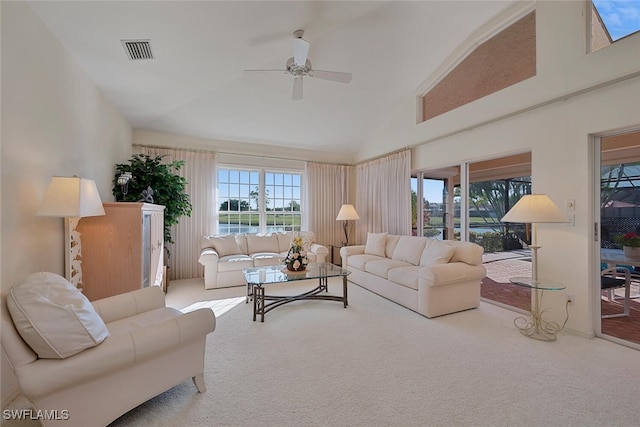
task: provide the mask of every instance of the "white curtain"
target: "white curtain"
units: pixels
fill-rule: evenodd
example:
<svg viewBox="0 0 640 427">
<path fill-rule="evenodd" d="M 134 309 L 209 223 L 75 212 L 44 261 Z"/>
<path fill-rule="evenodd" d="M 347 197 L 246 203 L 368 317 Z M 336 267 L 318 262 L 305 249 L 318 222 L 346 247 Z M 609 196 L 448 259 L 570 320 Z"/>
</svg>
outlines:
<svg viewBox="0 0 640 427">
<path fill-rule="evenodd" d="M 410 179 L 411 157 L 410 149 L 387 156 L 383 158 L 360 164 L 356 166 L 356 182 L 357 186 L 356 199 L 356 209 L 361 219 L 356 222 L 356 242 L 362 244 L 366 242 L 367 232 L 387 232 L 391 234 L 406 235 L 411 235 L 411 196 Z"/>
<path fill-rule="evenodd" d="M 171 279 L 187 279 L 199 277 L 203 277 L 203 268 L 197 261 L 200 254 L 200 239 L 202 235 L 214 233 L 216 222 L 215 215 L 215 193 L 216 189 L 215 156 L 214 152 L 162 148 L 139 146 L 133 146 L 134 153 L 152 156 L 166 156 L 163 160 L 167 163 L 177 160 L 183 160 L 185 163 L 178 173 L 187 180 L 186 192 L 189 194 L 192 205 L 192 212 L 191 217 L 181 217 L 178 223 L 172 227 L 171 231 L 174 244 L 169 245 L 170 255 L 168 261 Z"/>
<path fill-rule="evenodd" d="M 306 179 L 306 189 L 304 193 L 306 197 L 304 205 L 305 209 L 305 222 L 307 230 L 315 232 L 317 242 L 327 245 L 333 244 L 338 245 L 344 238 L 341 222 L 335 220 L 342 204 L 349 203 L 349 188 L 350 166 L 307 162 L 305 175 Z"/>
</svg>

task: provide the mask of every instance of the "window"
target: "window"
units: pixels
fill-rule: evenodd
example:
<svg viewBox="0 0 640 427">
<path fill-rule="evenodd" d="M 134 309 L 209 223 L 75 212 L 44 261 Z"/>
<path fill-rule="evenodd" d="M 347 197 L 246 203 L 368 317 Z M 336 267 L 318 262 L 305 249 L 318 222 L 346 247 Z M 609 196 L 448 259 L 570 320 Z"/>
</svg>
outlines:
<svg viewBox="0 0 640 427">
<path fill-rule="evenodd" d="M 301 188 L 302 174 L 298 172 L 278 171 L 271 171 L 263 169 L 244 169 L 218 168 L 218 192 L 219 196 L 218 217 L 218 232 L 222 234 L 245 233 L 266 233 L 278 231 L 300 231 L 302 224 Z"/>
<path fill-rule="evenodd" d="M 607 46 L 623 38 L 640 31 L 640 2 L 634 1 L 593 0 L 593 4 L 591 18 L 591 40 L 592 52 Z"/>
<path fill-rule="evenodd" d="M 265 172 L 265 193 L 266 219 L 267 231 L 299 231 L 301 228 L 301 174 L 297 173 Z"/>
<path fill-rule="evenodd" d="M 601 248 L 618 248 L 622 246 L 614 240 L 618 236 L 630 232 L 640 233 L 640 162 L 629 162 L 631 163 L 603 164 L 601 170 Z M 603 139 L 603 148 L 607 141 Z"/>
</svg>

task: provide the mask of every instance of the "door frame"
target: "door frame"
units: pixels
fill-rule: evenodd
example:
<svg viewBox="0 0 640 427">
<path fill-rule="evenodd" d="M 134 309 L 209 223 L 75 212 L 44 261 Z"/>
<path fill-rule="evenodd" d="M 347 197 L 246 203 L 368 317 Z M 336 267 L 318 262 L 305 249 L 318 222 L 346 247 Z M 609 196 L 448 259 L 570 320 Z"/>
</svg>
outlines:
<svg viewBox="0 0 640 427">
<path fill-rule="evenodd" d="M 601 197 L 601 180 L 602 138 L 631 133 L 640 132 L 640 125 L 636 126 L 594 134 L 590 135 L 592 150 L 593 166 L 591 170 L 592 179 L 591 179 L 593 203 L 593 239 L 590 243 L 593 245 L 592 254 L 593 264 L 591 286 L 593 322 L 595 326 L 595 335 L 600 338 L 619 344 L 640 350 L 640 344 L 635 343 L 602 333 L 601 302 L 601 285 L 600 281 L 601 261 L 601 209 L 600 205 Z"/>
</svg>

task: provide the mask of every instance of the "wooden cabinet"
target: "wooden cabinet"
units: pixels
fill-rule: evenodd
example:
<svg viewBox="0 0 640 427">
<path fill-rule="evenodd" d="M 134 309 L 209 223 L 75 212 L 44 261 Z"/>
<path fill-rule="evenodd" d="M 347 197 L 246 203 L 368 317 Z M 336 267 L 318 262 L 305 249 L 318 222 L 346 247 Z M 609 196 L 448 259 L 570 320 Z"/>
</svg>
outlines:
<svg viewBox="0 0 640 427">
<path fill-rule="evenodd" d="M 80 219 L 77 229 L 81 234 L 82 254 L 82 287 L 84 293 L 90 301 L 150 286 L 161 286 L 163 281 L 164 239 L 164 206 L 144 203 L 117 202 L 119 203 L 103 203 L 106 216 L 86 217 Z"/>
</svg>

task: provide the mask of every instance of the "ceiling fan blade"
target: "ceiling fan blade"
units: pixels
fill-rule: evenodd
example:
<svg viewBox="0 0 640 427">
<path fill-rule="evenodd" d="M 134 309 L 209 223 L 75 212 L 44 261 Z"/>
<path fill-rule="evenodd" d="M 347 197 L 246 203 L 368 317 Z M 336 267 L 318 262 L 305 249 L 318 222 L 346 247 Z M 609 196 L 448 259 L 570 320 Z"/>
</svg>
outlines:
<svg viewBox="0 0 640 427">
<path fill-rule="evenodd" d="M 314 70 L 310 70 L 307 74 L 311 77 L 333 81 L 343 83 L 350 83 L 352 79 L 351 73 L 338 72 L 332 71 Z"/>
<path fill-rule="evenodd" d="M 248 73 L 257 72 L 273 72 L 288 73 L 288 71 L 287 70 L 279 69 L 249 69 L 247 70 L 243 70 L 243 72 L 250 72 Z"/>
<path fill-rule="evenodd" d="M 309 50 L 310 44 L 309 42 L 301 38 L 293 38 L 293 55 L 296 66 L 297 65 L 304 67 L 306 62 Z"/>
<path fill-rule="evenodd" d="M 303 96 L 303 79 L 300 75 L 294 78 L 292 100 L 301 100 Z"/>
</svg>

